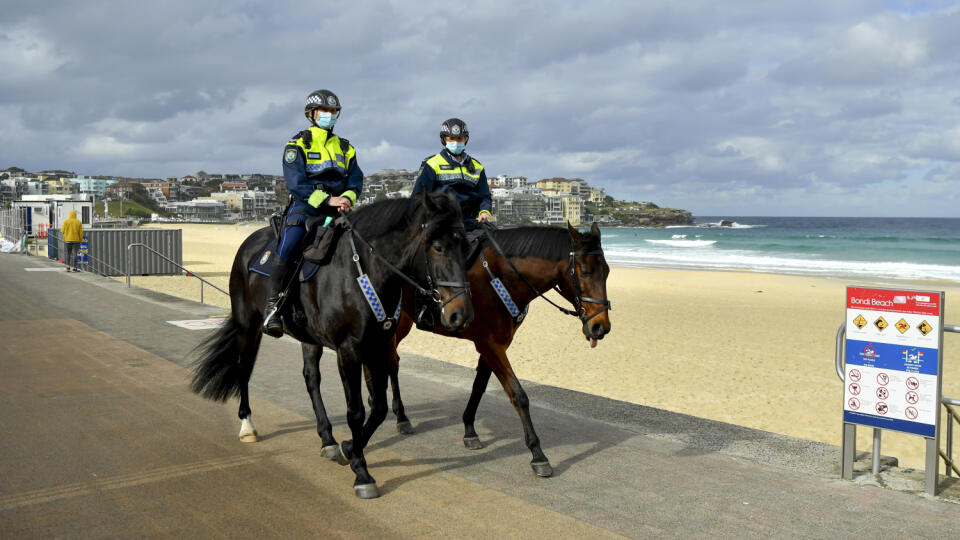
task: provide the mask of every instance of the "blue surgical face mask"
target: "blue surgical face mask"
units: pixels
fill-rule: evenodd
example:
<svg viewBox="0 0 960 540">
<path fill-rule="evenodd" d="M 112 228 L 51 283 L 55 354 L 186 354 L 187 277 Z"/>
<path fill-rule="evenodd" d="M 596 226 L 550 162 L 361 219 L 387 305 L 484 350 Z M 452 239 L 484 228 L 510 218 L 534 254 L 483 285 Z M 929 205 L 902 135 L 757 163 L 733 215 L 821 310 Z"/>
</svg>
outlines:
<svg viewBox="0 0 960 540">
<path fill-rule="evenodd" d="M 318 127 L 325 129 L 329 129 L 333 127 L 337 121 L 337 117 L 334 113 L 324 112 L 319 112 L 317 116 L 315 121 Z"/>
<path fill-rule="evenodd" d="M 462 142 L 454 141 L 449 141 L 445 143 L 446 149 L 451 153 L 455 155 L 460 155 L 464 151 L 466 144 Z"/>
</svg>

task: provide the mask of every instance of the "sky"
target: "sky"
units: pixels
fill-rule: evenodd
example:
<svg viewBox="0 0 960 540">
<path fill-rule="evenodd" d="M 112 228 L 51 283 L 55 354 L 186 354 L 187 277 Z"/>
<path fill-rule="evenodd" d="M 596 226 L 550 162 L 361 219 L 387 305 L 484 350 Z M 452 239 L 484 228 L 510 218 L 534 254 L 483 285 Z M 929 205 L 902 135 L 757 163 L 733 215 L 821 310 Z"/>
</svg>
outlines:
<svg viewBox="0 0 960 540">
<path fill-rule="evenodd" d="M 334 131 L 352 141 L 365 174 L 388 168 L 416 170 L 424 158 L 440 150 L 439 125 L 449 117 L 463 118 L 471 133 L 467 151 L 483 163 L 489 176 L 579 177 L 620 200 L 649 201 L 706 216 L 960 216 L 960 7 L 956 1 L 806 0 L 802 2 L 736 1 L 566 1 L 248 2 L 167 0 L 163 2 L 0 0 L 0 168 L 63 169 L 87 175 L 170 177 L 205 172 L 282 174 L 282 150 L 289 137 L 307 126 L 302 111 L 307 94 L 322 87 L 337 93 L 344 108 Z"/>
</svg>

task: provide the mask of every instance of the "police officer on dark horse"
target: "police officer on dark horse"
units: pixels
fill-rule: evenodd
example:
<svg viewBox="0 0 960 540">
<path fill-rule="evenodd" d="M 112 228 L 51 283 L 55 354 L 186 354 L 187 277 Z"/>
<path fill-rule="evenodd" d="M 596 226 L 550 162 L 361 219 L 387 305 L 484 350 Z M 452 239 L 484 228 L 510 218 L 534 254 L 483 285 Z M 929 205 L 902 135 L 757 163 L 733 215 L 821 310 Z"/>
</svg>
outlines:
<svg viewBox="0 0 960 540">
<path fill-rule="evenodd" d="M 387 413 L 386 395 L 388 365 L 393 357 L 392 338 L 396 325 L 384 318 L 384 311 L 398 305 L 405 285 L 436 301 L 443 326 L 453 332 L 466 326 L 474 317 L 463 270 L 464 237 L 460 210 L 455 198 L 450 194 L 424 193 L 417 198 L 380 200 L 345 216 L 341 240 L 334 242 L 316 275 L 291 286 L 289 303 L 277 294 L 294 279 L 292 269 L 299 266 L 306 225 L 319 220 L 350 208 L 359 190 L 360 174 L 353 148 L 330 132 L 340 102 L 333 94 L 323 90 L 311 94 L 305 111 L 315 125 L 288 143 L 284 153 L 285 174 L 295 198 L 286 213 L 279 257 L 270 255 L 279 238 L 269 226 L 252 233 L 239 248 L 230 275 L 231 316 L 199 345 L 191 389 L 207 398 L 220 401 L 239 396 L 240 441 L 256 443 L 257 435 L 252 423 L 248 386 L 263 333 L 274 329 L 262 323 L 266 317 L 277 321 L 280 329 L 302 342 L 303 375 L 317 418 L 317 430 L 323 444 L 321 455 L 349 465 L 356 475 L 353 489 L 359 498 L 379 497 L 377 485 L 367 468 L 363 450 Z M 336 444 L 320 395 L 319 360 L 325 347 L 335 350 L 347 405 L 347 419 L 353 439 Z M 367 418 L 361 396 L 364 369 L 370 371 L 374 400 Z M 271 258 L 279 260 L 267 278 L 263 269 Z"/>
<path fill-rule="evenodd" d="M 292 200 L 284 214 L 282 232 L 270 278 L 262 332 L 275 338 L 283 335 L 283 326 L 279 316 L 279 298 L 285 283 L 289 282 L 306 235 L 306 219 L 311 216 L 327 216 L 334 218 L 340 212 L 348 212 L 355 203 L 363 184 L 363 174 L 357 163 L 356 152 L 348 140 L 334 134 L 333 129 L 341 110 L 340 100 L 330 90 L 320 89 L 307 96 L 304 113 L 312 125 L 297 134 L 287 142 L 283 156 L 283 172 Z"/>
</svg>

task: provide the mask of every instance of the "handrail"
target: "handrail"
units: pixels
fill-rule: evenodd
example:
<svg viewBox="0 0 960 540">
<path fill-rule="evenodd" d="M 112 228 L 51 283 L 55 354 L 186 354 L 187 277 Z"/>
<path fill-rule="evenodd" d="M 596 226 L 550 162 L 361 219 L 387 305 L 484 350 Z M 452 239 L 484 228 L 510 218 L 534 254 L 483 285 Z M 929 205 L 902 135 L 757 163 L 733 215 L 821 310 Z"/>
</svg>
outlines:
<svg viewBox="0 0 960 540">
<path fill-rule="evenodd" d="M 200 300 L 203 304 L 203 285 L 204 283 L 210 286 L 224 294 L 230 296 L 228 292 L 220 288 L 179 264 L 143 243 L 132 243 L 127 246 L 127 252 L 125 274 L 127 287 L 131 287 L 130 272 L 130 259 L 133 247 L 142 247 L 153 253 L 187 273 L 187 277 L 195 277 L 201 281 L 200 294 Z"/>
<path fill-rule="evenodd" d="M 960 469 L 952 458 L 953 454 L 952 450 L 953 440 L 953 426 L 952 421 L 955 420 L 960 424 L 960 418 L 949 404 L 944 403 L 944 406 L 947 410 L 947 423 L 946 446 L 946 451 L 941 451 L 938 447 L 937 451 L 944 460 L 947 466 L 945 475 L 950 476 L 951 468 L 960 476 Z"/>
</svg>

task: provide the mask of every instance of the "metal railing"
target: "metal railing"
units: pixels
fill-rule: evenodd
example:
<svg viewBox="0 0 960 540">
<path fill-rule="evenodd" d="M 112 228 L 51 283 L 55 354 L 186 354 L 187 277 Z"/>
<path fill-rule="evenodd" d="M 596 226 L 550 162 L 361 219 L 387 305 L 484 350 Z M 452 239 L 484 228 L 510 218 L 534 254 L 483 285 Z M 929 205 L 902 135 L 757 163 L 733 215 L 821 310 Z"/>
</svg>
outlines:
<svg viewBox="0 0 960 540">
<path fill-rule="evenodd" d="M 132 243 L 127 246 L 127 253 L 125 267 L 126 286 L 131 287 L 131 275 L 130 271 L 131 265 L 131 255 L 133 247 L 141 247 L 153 253 L 168 262 L 172 264 L 187 274 L 188 277 L 194 277 L 200 280 L 200 302 L 204 304 L 204 284 L 208 285 L 229 297 L 229 293 L 220 288 L 179 264 L 143 243 Z"/>
<path fill-rule="evenodd" d="M 947 414 L 946 453 L 937 447 L 937 452 L 946 462 L 946 475 L 951 477 L 951 469 L 960 476 L 960 470 L 953 460 L 952 448 L 954 419 L 960 424 L 960 418 L 951 406 L 960 406 L 960 399 L 951 398 L 941 395 L 940 403 L 946 408 Z M 845 368 L 843 364 L 846 326 L 846 321 L 838 329 L 836 340 L 836 352 L 835 361 L 837 374 L 841 381 L 845 381 Z M 879 471 L 881 429 L 873 427 L 872 473 L 877 475 Z M 947 332 L 960 333 L 960 325 L 951 325 L 943 324 L 943 331 Z"/>
</svg>

